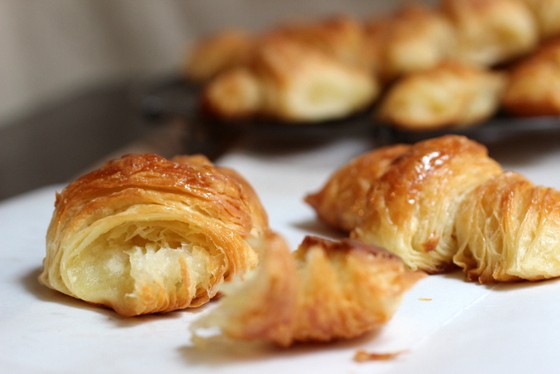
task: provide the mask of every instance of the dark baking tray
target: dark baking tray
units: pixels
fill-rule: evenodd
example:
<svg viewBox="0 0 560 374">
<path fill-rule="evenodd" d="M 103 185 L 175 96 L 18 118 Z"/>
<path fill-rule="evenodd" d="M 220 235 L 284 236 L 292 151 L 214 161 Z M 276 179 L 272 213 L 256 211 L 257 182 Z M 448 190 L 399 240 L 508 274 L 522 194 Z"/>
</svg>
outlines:
<svg viewBox="0 0 560 374">
<path fill-rule="evenodd" d="M 373 107 L 349 117 L 330 121 L 299 123 L 286 123 L 263 118 L 246 121 L 223 121 L 207 116 L 199 110 L 199 86 L 178 77 L 168 77 L 148 85 L 143 94 L 141 107 L 145 118 L 157 123 L 171 119 L 181 119 L 189 123 L 191 129 L 201 141 L 213 141 L 236 138 L 240 136 L 251 136 L 268 141 L 273 140 L 284 142 L 301 142 L 339 138 L 349 136 L 370 136 L 377 146 L 398 143 L 411 143 L 448 134 L 462 135 L 484 143 L 488 143 L 531 135 L 560 136 L 560 116 L 530 117 L 513 117 L 504 113 L 500 113 L 486 122 L 466 128 L 449 127 L 435 130 L 413 131 L 376 121 L 372 115 L 375 110 Z"/>
</svg>

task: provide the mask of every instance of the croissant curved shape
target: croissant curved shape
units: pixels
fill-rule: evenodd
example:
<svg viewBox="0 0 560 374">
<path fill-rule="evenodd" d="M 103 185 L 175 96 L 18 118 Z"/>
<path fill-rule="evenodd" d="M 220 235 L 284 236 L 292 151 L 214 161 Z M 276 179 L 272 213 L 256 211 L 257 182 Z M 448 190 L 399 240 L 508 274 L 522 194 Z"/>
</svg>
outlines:
<svg viewBox="0 0 560 374">
<path fill-rule="evenodd" d="M 191 325 L 195 342 L 202 340 L 197 333 L 207 328 L 218 327 L 223 335 L 234 339 L 271 342 L 281 346 L 289 346 L 297 342 L 324 342 L 355 337 L 380 327 L 390 319 L 400 304 L 404 293 L 427 274 L 421 272 L 407 270 L 399 258 L 382 249 L 351 240 L 333 241 L 308 235 L 295 252 L 291 253 L 280 237 L 266 239 L 261 262 L 250 278 L 241 284 L 230 283 L 224 290 L 225 294 L 218 307 Z"/>
<path fill-rule="evenodd" d="M 454 262 L 463 269 L 469 280 L 477 280 L 481 283 L 490 283 L 499 281 L 532 280 L 541 280 L 560 276 L 560 241 L 558 237 L 560 232 L 560 192 L 551 188 L 537 186 L 517 173 L 509 172 L 498 175 L 474 190 L 463 202 L 458 212 L 459 219 L 455 222 L 459 249 L 454 258 Z"/>
<path fill-rule="evenodd" d="M 487 151 L 485 147 L 462 136 L 449 135 L 420 142 L 404 149 L 402 145 L 397 146 L 403 152 L 388 163 L 382 156 L 391 151 L 386 148 L 372 151 L 368 157 L 372 160 L 382 160 L 382 166 L 364 163 L 355 165 L 360 167 L 386 169 L 378 177 L 370 180 L 365 202 L 359 206 L 359 216 L 345 220 L 354 224 L 350 237 L 385 248 L 401 257 L 408 267 L 432 273 L 442 272 L 452 267 L 452 259 L 457 247 L 454 231 L 454 219 L 461 200 L 475 187 L 502 171 L 501 167 L 487 155 Z M 345 190 L 359 201 L 363 195 L 363 190 L 350 184 L 367 185 L 349 173 L 358 174 L 350 168 L 343 167 L 340 172 L 334 173 L 327 185 L 348 184 Z M 340 218 L 355 214 L 350 203 L 346 208 L 340 206 Z M 322 206 L 328 206 L 338 196 L 323 194 Z M 346 201 L 351 201 L 351 197 L 347 197 Z M 325 214 L 319 213 L 319 219 Z"/>
<path fill-rule="evenodd" d="M 109 307 L 124 316 L 163 312 L 202 305 L 216 295 L 217 285 L 251 269 L 257 264 L 257 254 L 248 241 L 261 236 L 268 230 L 268 219 L 258 197 L 247 181 L 233 170 L 215 166 L 203 156 L 184 156 L 171 160 L 152 154 L 126 156 L 112 161 L 72 182 L 56 197 L 55 208 L 47 234 L 44 267 L 39 279 L 46 286 L 79 299 Z"/>
</svg>

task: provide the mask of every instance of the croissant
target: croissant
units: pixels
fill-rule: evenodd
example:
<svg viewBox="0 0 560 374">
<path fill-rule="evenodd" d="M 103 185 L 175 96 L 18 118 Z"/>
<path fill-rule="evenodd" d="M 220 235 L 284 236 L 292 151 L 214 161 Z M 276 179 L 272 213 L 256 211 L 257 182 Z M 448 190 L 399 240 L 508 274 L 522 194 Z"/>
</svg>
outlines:
<svg viewBox="0 0 560 374">
<path fill-rule="evenodd" d="M 389 90 L 381 103 L 377 116 L 382 121 L 409 130 L 424 130 L 437 129 L 445 127 L 463 127 L 475 125 L 489 118 L 497 112 L 506 81 L 505 76 L 498 72 L 483 69 L 454 61 L 445 61 L 429 69 L 413 73 L 397 81 Z"/>
<path fill-rule="evenodd" d="M 126 156 L 111 161 L 71 183 L 56 197 L 55 208 L 46 239 L 46 256 L 40 282 L 53 289 L 82 300 L 112 308 L 120 315 L 129 316 L 200 306 L 216 295 L 218 285 L 237 275 L 241 276 L 257 264 L 257 254 L 250 244 L 251 239 L 263 236 L 268 230 L 268 218 L 256 194 L 247 181 L 233 170 L 215 166 L 203 156 L 184 156 L 171 160 L 152 154 Z"/>
<path fill-rule="evenodd" d="M 200 332 L 213 327 L 218 327 L 222 335 L 234 339 L 271 342 L 281 346 L 289 346 L 297 342 L 324 342 L 355 337 L 380 327 L 391 318 L 400 304 L 404 293 L 426 274 L 407 270 L 399 258 L 379 248 L 348 240 L 334 241 L 308 236 L 292 254 L 284 242 L 278 237 L 266 239 L 261 262 L 250 278 L 244 282 L 228 284 L 224 291 L 225 295 L 217 307 L 191 325 L 195 343 L 203 343 Z"/>
<path fill-rule="evenodd" d="M 443 0 L 441 8 L 443 12 L 452 24 L 457 36 L 456 58 L 463 62 L 485 66 L 491 66 L 508 61 L 529 52 L 536 47 L 539 41 L 539 34 L 537 24 L 529 8 L 520 0 Z"/>
<path fill-rule="evenodd" d="M 347 65 L 322 52 L 281 36 L 271 36 L 266 43 L 262 43 L 247 66 L 231 70 L 214 79 L 206 86 L 202 95 L 203 109 L 213 116 L 227 120 L 252 118 L 260 116 L 277 119 L 290 123 L 318 121 L 341 118 L 363 110 L 373 102 L 379 93 L 379 86 L 372 72 L 355 66 Z"/>
<path fill-rule="evenodd" d="M 541 280 L 560 276 L 560 241 L 558 237 L 560 230 L 560 192 L 551 188 L 537 186 L 518 173 L 508 172 L 496 176 L 477 188 L 463 201 L 457 214 L 456 229 L 459 250 L 452 260 L 463 269 L 469 280 L 477 280 L 481 283 L 490 283 L 499 281 L 532 280 Z"/>
<path fill-rule="evenodd" d="M 383 155 L 389 152 L 402 153 L 382 166 L 371 163 L 355 164 L 364 168 L 379 168 L 383 172 L 369 181 L 369 187 L 364 199 L 364 192 L 354 195 L 363 212 L 353 220 L 354 226 L 350 236 L 355 239 L 385 248 L 401 257 L 408 267 L 432 273 L 442 272 L 452 267 L 452 259 L 457 247 L 454 229 L 454 219 L 461 200 L 473 189 L 486 180 L 501 172 L 501 167 L 487 155 L 487 151 L 485 147 L 462 136 L 449 135 L 417 143 L 407 148 L 399 145 L 372 151 L 369 156 L 370 160 L 388 162 Z M 363 181 L 350 175 L 351 169 L 342 167 L 340 171 L 333 174 L 326 185 L 341 184 L 340 180 L 346 179 L 345 188 L 341 193 L 352 193 L 360 190 L 351 183 L 363 185 Z M 341 215 L 353 215 L 352 206 L 348 205 L 348 211 L 341 210 Z M 320 192 L 322 199 L 335 199 L 338 197 Z M 329 202 L 322 202 L 319 206 L 328 206 Z M 320 219 L 323 213 L 318 213 Z"/>
<path fill-rule="evenodd" d="M 532 56 L 522 61 L 512 69 L 502 100 L 502 104 L 505 110 L 515 115 L 526 116 L 533 116 L 556 115 L 560 115 L 560 42 L 557 41 L 546 46 L 539 50 Z"/>
</svg>

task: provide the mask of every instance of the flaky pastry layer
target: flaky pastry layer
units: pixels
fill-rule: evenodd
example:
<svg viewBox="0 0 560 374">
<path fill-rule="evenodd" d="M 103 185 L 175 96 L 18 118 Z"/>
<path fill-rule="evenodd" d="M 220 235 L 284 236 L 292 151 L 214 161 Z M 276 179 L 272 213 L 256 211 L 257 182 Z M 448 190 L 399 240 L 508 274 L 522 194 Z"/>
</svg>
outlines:
<svg viewBox="0 0 560 374">
<path fill-rule="evenodd" d="M 77 179 L 56 196 L 55 209 L 47 234 L 47 251 L 40 280 L 44 285 L 66 294 L 91 303 L 107 306 L 124 316 L 170 311 L 204 304 L 217 293 L 216 285 L 242 274 L 257 264 L 257 254 L 248 241 L 264 234 L 268 229 L 268 218 L 256 194 L 249 184 L 233 170 L 214 166 L 203 156 L 184 156 L 171 160 L 152 154 L 125 156 L 107 163 L 100 168 Z"/>
</svg>

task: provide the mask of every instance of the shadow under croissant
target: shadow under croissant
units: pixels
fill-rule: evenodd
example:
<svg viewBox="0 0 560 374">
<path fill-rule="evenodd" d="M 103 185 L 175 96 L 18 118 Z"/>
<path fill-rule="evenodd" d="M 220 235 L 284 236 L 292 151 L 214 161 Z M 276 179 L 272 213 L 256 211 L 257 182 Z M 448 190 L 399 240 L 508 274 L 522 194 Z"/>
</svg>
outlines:
<svg viewBox="0 0 560 374">
<path fill-rule="evenodd" d="M 205 343 L 208 347 L 199 347 L 194 344 L 183 346 L 178 349 L 185 362 L 192 366 L 193 365 L 206 366 L 215 368 L 232 364 L 238 362 L 242 363 L 264 361 L 272 358 L 276 359 L 280 357 L 292 357 L 307 355 L 316 352 L 321 352 L 321 354 L 326 354 L 340 350 L 346 350 L 350 349 L 357 350 L 369 343 L 380 333 L 383 327 L 381 326 L 376 329 L 368 332 L 360 336 L 351 339 L 326 342 L 297 343 L 289 347 L 280 347 L 272 343 L 262 342 L 254 342 L 234 340 L 230 340 L 220 335 L 208 340 L 205 338 Z M 348 356 L 348 362 L 352 362 L 353 356 L 353 351 L 349 351 Z"/>
</svg>

